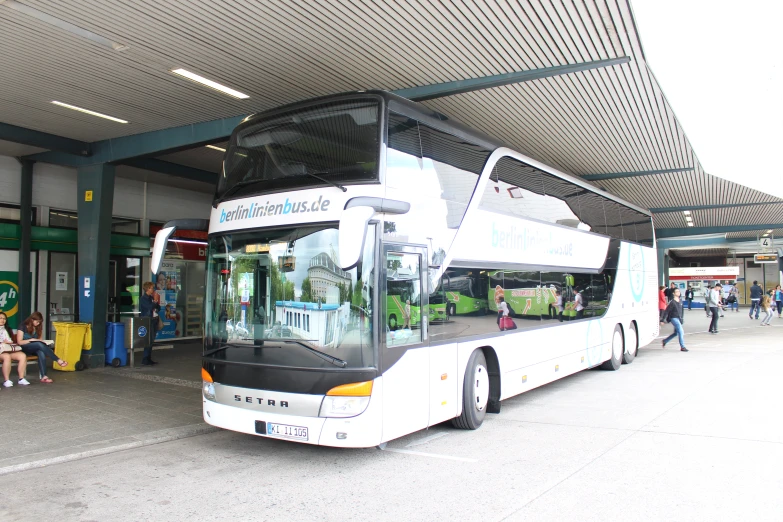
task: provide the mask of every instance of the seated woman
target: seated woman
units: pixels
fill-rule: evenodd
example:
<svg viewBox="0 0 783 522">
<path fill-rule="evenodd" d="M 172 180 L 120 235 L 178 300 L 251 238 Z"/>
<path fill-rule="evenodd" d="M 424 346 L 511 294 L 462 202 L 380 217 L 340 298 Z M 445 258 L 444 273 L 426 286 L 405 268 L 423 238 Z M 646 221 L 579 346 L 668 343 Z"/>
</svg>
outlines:
<svg viewBox="0 0 783 522">
<path fill-rule="evenodd" d="M 19 385 L 25 386 L 30 384 L 25 378 L 27 359 L 26 355 L 19 349 L 15 351 L 3 351 L 0 355 L 0 360 L 2 363 L 3 387 L 12 387 L 13 383 L 10 379 L 12 360 L 17 361 L 18 381 Z M 11 346 L 16 346 L 13 333 L 7 323 L 8 319 L 6 313 L 0 312 L 0 344 Z"/>
<path fill-rule="evenodd" d="M 53 351 L 46 344 L 42 342 L 42 330 L 43 318 L 41 312 L 34 312 L 25 320 L 17 331 L 17 343 L 22 347 L 22 351 L 29 356 L 38 356 L 38 361 L 40 380 L 43 383 L 51 383 L 54 381 L 46 376 L 46 357 L 49 357 L 62 367 L 67 366 L 67 362 L 57 357 Z"/>
</svg>

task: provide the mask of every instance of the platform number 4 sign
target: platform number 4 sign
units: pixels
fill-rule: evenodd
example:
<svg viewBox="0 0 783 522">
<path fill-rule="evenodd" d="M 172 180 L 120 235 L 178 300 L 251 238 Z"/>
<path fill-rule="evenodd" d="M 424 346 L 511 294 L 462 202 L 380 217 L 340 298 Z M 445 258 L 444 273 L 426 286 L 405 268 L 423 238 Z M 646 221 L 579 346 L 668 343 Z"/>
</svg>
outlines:
<svg viewBox="0 0 783 522">
<path fill-rule="evenodd" d="M 9 318 L 15 315 L 18 310 L 18 286 L 13 281 L 3 280 L 0 283 L 0 311 L 3 311 Z"/>
<path fill-rule="evenodd" d="M 766 252 L 771 250 L 773 246 L 774 242 L 773 237 L 759 237 L 759 244 L 761 252 Z"/>
</svg>

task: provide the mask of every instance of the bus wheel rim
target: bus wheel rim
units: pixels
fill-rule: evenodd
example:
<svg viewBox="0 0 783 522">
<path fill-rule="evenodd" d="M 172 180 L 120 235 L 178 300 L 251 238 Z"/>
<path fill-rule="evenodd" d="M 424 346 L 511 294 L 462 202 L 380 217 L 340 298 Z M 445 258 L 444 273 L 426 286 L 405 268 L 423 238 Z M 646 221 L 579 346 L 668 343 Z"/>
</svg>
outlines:
<svg viewBox="0 0 783 522">
<path fill-rule="evenodd" d="M 474 371 L 474 379 L 475 391 L 474 389 L 475 406 L 477 411 L 483 411 L 486 407 L 488 402 L 489 388 L 489 379 L 487 369 L 482 365 L 478 365 Z"/>
<path fill-rule="evenodd" d="M 623 347 L 622 336 L 619 331 L 615 331 L 613 338 L 612 348 L 613 350 L 613 356 L 616 360 L 622 357 L 623 353 Z"/>
</svg>

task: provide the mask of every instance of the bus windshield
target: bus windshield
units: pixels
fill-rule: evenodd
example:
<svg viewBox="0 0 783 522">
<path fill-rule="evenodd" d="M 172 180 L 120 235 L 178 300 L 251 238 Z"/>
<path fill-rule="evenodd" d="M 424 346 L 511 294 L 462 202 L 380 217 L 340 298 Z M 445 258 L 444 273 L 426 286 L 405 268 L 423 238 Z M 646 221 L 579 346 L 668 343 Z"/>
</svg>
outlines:
<svg viewBox="0 0 783 522">
<path fill-rule="evenodd" d="M 208 250 L 205 355 L 214 354 L 231 358 L 232 352 L 244 360 L 255 357 L 254 362 L 280 366 L 313 367 L 330 367 L 330 361 L 321 354 L 340 360 L 339 367 L 365 368 L 375 366 L 372 336 L 373 251 L 374 237 L 372 225 L 368 230 L 364 255 L 356 267 L 348 271 L 342 270 L 336 263 L 335 247 L 338 243 L 338 229 L 331 225 L 303 227 L 227 234 L 210 237 Z"/>
<path fill-rule="evenodd" d="M 237 195 L 317 186 L 326 183 L 343 183 L 374 181 L 378 179 L 378 159 L 380 152 L 380 127 L 378 123 L 381 104 L 376 98 L 360 98 L 336 101 L 308 107 L 239 127 L 232 135 L 224 162 L 224 176 L 220 177 L 216 193 L 216 201 Z"/>
</svg>

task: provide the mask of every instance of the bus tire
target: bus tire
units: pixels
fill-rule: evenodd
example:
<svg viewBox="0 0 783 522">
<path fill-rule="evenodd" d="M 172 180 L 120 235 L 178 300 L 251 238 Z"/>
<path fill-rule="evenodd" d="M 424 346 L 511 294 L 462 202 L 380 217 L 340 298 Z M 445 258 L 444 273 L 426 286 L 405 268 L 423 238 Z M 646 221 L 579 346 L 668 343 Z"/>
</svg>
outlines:
<svg viewBox="0 0 783 522">
<path fill-rule="evenodd" d="M 388 322 L 389 329 L 392 331 L 396 330 L 398 323 L 397 324 L 397 319 L 395 314 L 391 314 L 389 317 Z"/>
<path fill-rule="evenodd" d="M 600 366 L 601 369 L 611 371 L 616 371 L 622 366 L 622 362 L 624 351 L 624 343 L 622 330 L 619 324 L 615 326 L 615 327 L 612 337 L 611 345 L 612 347 L 612 351 L 609 359 Z"/>
<path fill-rule="evenodd" d="M 447 315 L 450 316 L 455 316 L 456 314 L 456 304 L 454 303 L 449 303 L 447 306 Z"/>
<path fill-rule="evenodd" d="M 473 352 L 468 362 L 464 378 L 462 414 L 451 421 L 455 428 L 475 430 L 480 427 L 486 415 L 490 389 L 490 379 L 484 354 L 482 350 L 478 349 Z"/>
<path fill-rule="evenodd" d="M 636 328 L 636 324 L 632 322 L 629 327 L 625 344 L 626 346 L 623 357 L 623 364 L 628 364 L 632 363 L 636 356 L 638 351 L 638 334 Z"/>
</svg>

